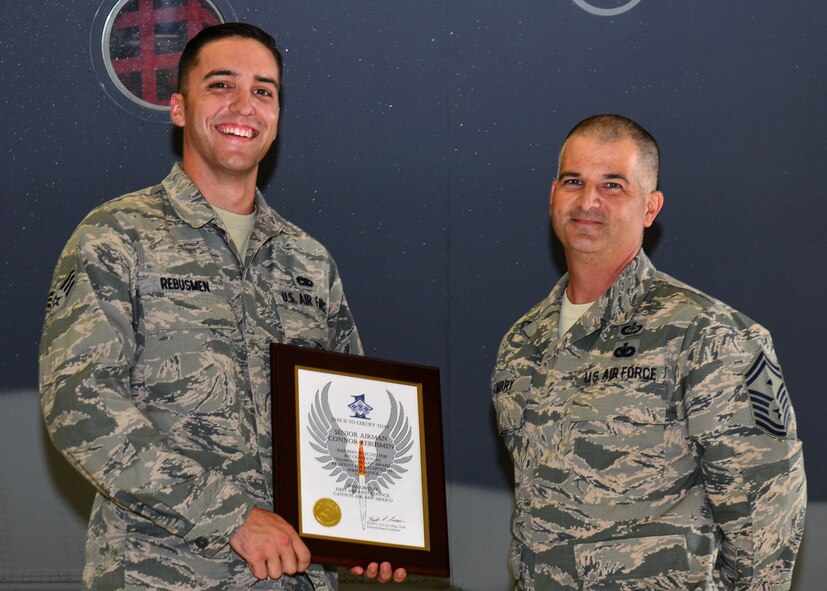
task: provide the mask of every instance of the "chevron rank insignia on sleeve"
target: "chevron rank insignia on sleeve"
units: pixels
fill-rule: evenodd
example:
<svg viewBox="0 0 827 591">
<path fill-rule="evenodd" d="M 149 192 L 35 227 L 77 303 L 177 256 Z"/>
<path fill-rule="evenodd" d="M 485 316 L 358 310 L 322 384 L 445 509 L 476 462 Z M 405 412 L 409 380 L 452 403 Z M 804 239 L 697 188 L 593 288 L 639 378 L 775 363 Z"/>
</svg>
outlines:
<svg viewBox="0 0 827 591">
<path fill-rule="evenodd" d="M 75 268 L 73 268 L 62 281 L 59 286 L 49 292 L 45 311 L 50 312 L 62 306 L 68 298 L 74 288 L 76 281 L 77 273 Z"/>
<path fill-rule="evenodd" d="M 780 438 L 788 438 L 791 419 L 791 405 L 780 367 L 771 361 L 762 350 L 745 374 L 745 380 L 748 390 L 755 426 L 772 436 Z"/>
</svg>

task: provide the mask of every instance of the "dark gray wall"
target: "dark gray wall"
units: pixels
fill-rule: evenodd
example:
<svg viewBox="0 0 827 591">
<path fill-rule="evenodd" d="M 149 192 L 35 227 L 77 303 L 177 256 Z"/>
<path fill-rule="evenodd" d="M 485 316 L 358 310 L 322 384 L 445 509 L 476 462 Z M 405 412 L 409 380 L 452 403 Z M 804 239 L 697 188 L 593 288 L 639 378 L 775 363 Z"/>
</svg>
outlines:
<svg viewBox="0 0 827 591">
<path fill-rule="evenodd" d="M 661 185 L 667 201 L 650 241 L 656 266 L 724 300 L 766 325 L 773 332 L 808 452 L 827 446 L 827 433 L 820 426 L 827 404 L 821 395 L 821 335 L 827 334 L 824 315 L 825 179 L 827 3 L 801 0 L 642 1 L 629 12 L 608 18 L 590 14 L 570 0 L 492 2 L 465 0 L 285 1 L 229 0 L 238 18 L 261 25 L 276 35 L 285 54 L 284 108 L 279 143 L 261 182 L 271 204 L 324 242 L 337 258 L 369 354 L 441 366 L 450 480 L 454 482 L 503 489 L 510 473 L 495 432 L 488 391 L 488 376 L 501 335 L 516 318 L 547 293 L 562 271 L 547 222 L 547 197 L 560 140 L 575 122 L 595 112 L 620 112 L 636 118 L 660 140 L 663 156 Z M 2 339 L 0 343 L 0 390 L 35 389 L 39 332 L 52 269 L 64 242 L 83 215 L 102 201 L 162 179 L 176 155 L 170 125 L 138 118 L 113 102 L 99 84 L 90 55 L 90 33 L 98 9 L 107 10 L 116 0 L 19 1 L 3 2 L 0 77 L 3 81 L 5 214 L 0 219 Z M 810 498 L 827 500 L 827 468 L 808 455 Z M 626 3 L 620 0 L 591 0 L 594 7 L 611 8 Z"/>
</svg>

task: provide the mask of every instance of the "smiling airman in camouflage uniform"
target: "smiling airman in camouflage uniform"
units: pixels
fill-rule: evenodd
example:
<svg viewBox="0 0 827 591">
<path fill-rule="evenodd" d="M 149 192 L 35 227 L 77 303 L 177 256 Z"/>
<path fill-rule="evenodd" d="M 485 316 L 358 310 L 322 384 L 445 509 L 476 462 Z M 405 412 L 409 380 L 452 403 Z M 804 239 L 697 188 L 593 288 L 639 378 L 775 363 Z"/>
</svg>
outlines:
<svg viewBox="0 0 827 591">
<path fill-rule="evenodd" d="M 255 186 L 258 164 L 276 136 L 281 61 L 271 37 L 254 26 L 230 23 L 204 30 L 187 46 L 192 56 L 190 91 L 172 96 L 172 121 L 184 128 L 184 158 L 161 183 L 103 204 L 85 218 L 71 237 L 58 262 L 48 300 L 40 351 L 40 388 L 45 424 L 57 448 L 98 489 L 88 526 L 84 589 L 225 590 L 260 588 L 332 590 L 332 582 L 320 566 L 306 567 L 310 554 L 291 526 L 274 513 L 269 348 L 272 341 L 361 355 L 362 348 L 335 263 L 322 245 L 271 209 Z M 255 222 L 247 238 L 238 239 L 215 207 L 216 202 L 229 204 Z M 370 565 L 365 576 L 378 576 Z"/>
<path fill-rule="evenodd" d="M 638 245 L 637 252 L 582 316 L 561 336 L 559 322 L 571 275 L 564 276 L 548 296 L 511 327 L 502 342 L 492 380 L 499 429 L 515 463 L 515 493 L 511 566 L 519 590 L 619 590 L 623 591 L 745 589 L 772 591 L 788 589 L 803 528 L 806 494 L 801 444 L 797 438 L 795 417 L 768 331 L 724 304 L 656 270 Z M 625 199 L 628 195 L 611 185 L 614 173 L 600 174 L 593 190 L 587 168 L 564 160 L 556 192 L 569 173 L 578 203 L 571 218 L 612 224 L 606 199 Z M 569 258 L 581 252 L 594 255 L 595 228 L 572 230 L 556 223 Z M 616 118 L 595 123 L 617 125 Z M 554 192 L 551 200 L 567 197 Z"/>
<path fill-rule="evenodd" d="M 41 346 L 41 387 L 44 416 L 55 444 L 99 490 L 91 517 L 85 578 L 101 589 L 156 588 L 173 583 L 192 589 L 244 588 L 255 581 L 243 561 L 226 545 L 253 505 L 272 507 L 272 462 L 268 343 L 275 341 L 361 354 L 362 349 L 334 261 L 319 243 L 281 217 L 257 194 L 256 207 L 258 214 L 242 268 L 219 218 L 178 165 L 162 184 L 119 198 L 93 211 L 72 235 L 57 265 Z"/>
</svg>

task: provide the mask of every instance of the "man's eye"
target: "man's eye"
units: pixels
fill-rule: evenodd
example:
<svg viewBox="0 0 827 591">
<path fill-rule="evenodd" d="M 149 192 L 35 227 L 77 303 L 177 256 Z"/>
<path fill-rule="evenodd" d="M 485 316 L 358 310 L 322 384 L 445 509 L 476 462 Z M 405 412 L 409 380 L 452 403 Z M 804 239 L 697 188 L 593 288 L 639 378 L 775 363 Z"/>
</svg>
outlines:
<svg viewBox="0 0 827 591">
<path fill-rule="evenodd" d="M 255 89 L 254 93 L 261 96 L 272 96 L 272 92 L 270 90 L 266 89 Z"/>
<path fill-rule="evenodd" d="M 223 82 L 214 82 L 209 85 L 209 88 L 214 88 L 221 89 L 226 88 L 228 87 L 227 83 Z"/>
<path fill-rule="evenodd" d="M 617 190 L 622 189 L 622 186 L 618 183 L 607 183 L 606 182 L 605 187 L 610 190 Z"/>
</svg>

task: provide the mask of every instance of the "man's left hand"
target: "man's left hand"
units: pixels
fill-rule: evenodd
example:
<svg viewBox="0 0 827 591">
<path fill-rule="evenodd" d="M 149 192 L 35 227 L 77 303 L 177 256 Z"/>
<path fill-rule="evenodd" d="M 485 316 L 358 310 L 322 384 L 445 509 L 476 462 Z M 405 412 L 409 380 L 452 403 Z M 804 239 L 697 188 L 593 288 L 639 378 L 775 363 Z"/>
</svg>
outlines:
<svg viewBox="0 0 827 591">
<path fill-rule="evenodd" d="M 359 575 L 367 579 L 374 579 L 380 583 L 386 583 L 392 580 L 397 583 L 402 583 L 408 574 L 404 568 L 398 568 L 394 571 L 390 562 L 382 562 L 381 565 L 374 562 L 368 565 L 367 568 L 359 567 L 353 567 L 350 572 L 355 575 Z"/>
</svg>

